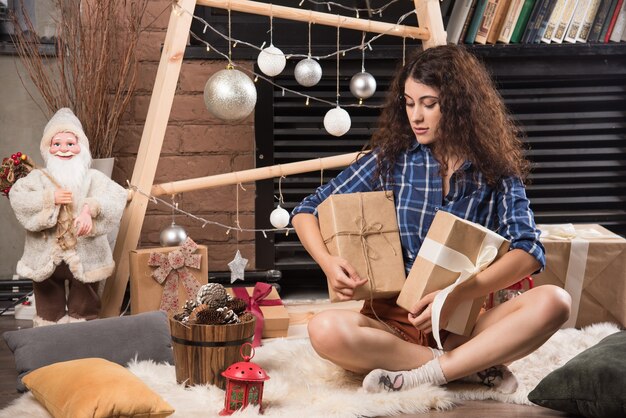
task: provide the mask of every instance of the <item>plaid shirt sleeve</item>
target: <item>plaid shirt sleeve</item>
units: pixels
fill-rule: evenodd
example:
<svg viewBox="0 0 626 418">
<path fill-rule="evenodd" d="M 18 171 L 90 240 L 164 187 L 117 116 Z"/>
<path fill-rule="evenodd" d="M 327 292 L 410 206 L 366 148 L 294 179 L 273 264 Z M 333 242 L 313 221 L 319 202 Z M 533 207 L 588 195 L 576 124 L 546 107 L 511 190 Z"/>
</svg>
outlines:
<svg viewBox="0 0 626 418">
<path fill-rule="evenodd" d="M 317 216 L 317 206 L 323 202 L 326 198 L 332 194 L 337 194 L 372 191 L 375 183 L 381 183 L 373 181 L 374 175 L 376 168 L 376 156 L 375 152 L 370 152 L 344 170 L 330 182 L 317 188 L 315 192 L 307 197 L 298 205 L 293 210 L 291 214 L 292 217 L 299 213 L 309 213 Z"/>
<path fill-rule="evenodd" d="M 537 228 L 534 219 L 533 213 L 529 206 L 529 201 L 526 195 L 524 186 L 521 180 L 516 177 L 506 177 L 501 184 L 501 189 L 497 198 L 497 209 L 500 222 L 498 233 L 511 241 L 510 249 L 520 249 L 525 251 L 534 257 L 541 265 L 540 272 L 545 266 L 545 249 L 539 240 L 540 232 Z"/>
</svg>

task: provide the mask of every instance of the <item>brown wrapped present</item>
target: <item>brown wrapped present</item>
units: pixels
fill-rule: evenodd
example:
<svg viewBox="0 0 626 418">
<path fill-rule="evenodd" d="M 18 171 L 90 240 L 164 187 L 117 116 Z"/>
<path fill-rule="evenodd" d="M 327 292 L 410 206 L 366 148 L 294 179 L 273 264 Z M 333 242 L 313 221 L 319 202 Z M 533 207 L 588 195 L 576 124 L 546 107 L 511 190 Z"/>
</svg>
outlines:
<svg viewBox="0 0 626 418">
<path fill-rule="evenodd" d="M 604 228 L 594 224 L 548 224 L 537 226 L 542 232 L 541 241 L 546 250 L 546 268 L 542 273 L 532 276 L 536 285 L 553 284 L 566 289 L 572 298 L 572 307 L 570 317 L 563 327 L 581 327 L 600 322 L 611 322 L 626 326 L 626 240 Z"/>
<path fill-rule="evenodd" d="M 258 339 L 259 334 L 258 330 L 262 330 L 262 338 L 286 337 L 288 333 L 289 322 L 290 318 L 288 313 L 279 296 L 276 288 L 266 283 L 259 282 L 253 287 L 235 287 L 226 289 L 229 294 L 240 298 L 246 301 L 247 306 L 247 310 L 254 314 L 257 318 L 255 334 L 255 339 Z"/>
<path fill-rule="evenodd" d="M 368 282 L 356 289 L 352 299 L 358 300 L 394 297 L 400 292 L 406 277 L 392 192 L 375 192 L 340 194 L 331 195 L 317 207 L 321 233 L 328 250 L 332 255 L 344 258 L 354 267 L 361 278 L 368 278 Z M 330 302 L 336 302 L 340 300 L 329 285 Z"/>
<path fill-rule="evenodd" d="M 198 245 L 189 238 L 182 245 L 178 247 L 163 247 L 143 249 L 138 249 L 130 252 L 130 281 L 131 313 L 134 314 L 162 309 L 171 315 L 181 310 L 187 299 L 195 299 L 199 287 L 208 282 L 208 267 L 207 246 Z"/>
<path fill-rule="evenodd" d="M 499 235 L 478 224 L 457 217 L 445 211 L 438 211 L 417 256 L 404 286 L 397 300 L 397 304 L 408 311 L 424 296 L 437 290 L 441 290 L 434 300 L 432 318 L 433 334 L 439 345 L 439 314 L 447 296 L 457 284 L 470 279 L 508 251 L 510 243 Z M 460 304 L 453 313 L 444 329 L 460 335 L 470 335 L 486 297 L 481 297 Z"/>
</svg>

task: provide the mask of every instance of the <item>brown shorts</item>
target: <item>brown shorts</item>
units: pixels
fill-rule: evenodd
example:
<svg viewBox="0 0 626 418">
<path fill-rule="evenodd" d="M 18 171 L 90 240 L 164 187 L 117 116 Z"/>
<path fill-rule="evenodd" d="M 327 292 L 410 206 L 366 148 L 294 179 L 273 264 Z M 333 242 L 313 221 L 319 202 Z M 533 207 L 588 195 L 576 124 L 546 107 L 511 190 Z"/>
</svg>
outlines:
<svg viewBox="0 0 626 418">
<path fill-rule="evenodd" d="M 399 337 L 408 342 L 424 346 L 432 347 L 436 347 L 436 343 L 431 332 L 426 334 L 412 325 L 408 319 L 408 312 L 396 304 L 396 297 L 388 299 L 375 299 L 371 305 L 368 299 L 366 300 L 360 312 L 364 315 L 375 320 L 376 316 L 394 330 L 395 334 Z M 440 333 L 442 344 L 450 333 L 447 331 L 441 330 Z"/>
</svg>

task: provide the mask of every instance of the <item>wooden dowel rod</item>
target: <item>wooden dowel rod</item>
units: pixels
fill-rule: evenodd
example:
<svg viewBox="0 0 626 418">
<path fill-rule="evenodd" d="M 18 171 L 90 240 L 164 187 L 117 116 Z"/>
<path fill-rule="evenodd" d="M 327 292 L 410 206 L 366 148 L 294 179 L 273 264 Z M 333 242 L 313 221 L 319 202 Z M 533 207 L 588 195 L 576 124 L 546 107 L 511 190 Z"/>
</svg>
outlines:
<svg viewBox="0 0 626 418">
<path fill-rule="evenodd" d="M 415 39 L 427 40 L 431 37 L 428 29 L 357 18 L 290 7 L 245 0 L 198 0 L 196 4 L 201 5 L 242 12 L 304 22 L 309 22 L 329 26 L 345 28 L 356 30 Z"/>
<path fill-rule="evenodd" d="M 364 155 L 362 152 L 354 152 L 354 153 L 284 164 L 270 166 L 204 177 L 153 185 L 151 192 L 152 196 L 171 195 L 196 190 L 248 182 L 314 171 L 318 171 L 322 169 L 329 169 L 348 166 L 359 158 L 359 154 Z"/>
</svg>

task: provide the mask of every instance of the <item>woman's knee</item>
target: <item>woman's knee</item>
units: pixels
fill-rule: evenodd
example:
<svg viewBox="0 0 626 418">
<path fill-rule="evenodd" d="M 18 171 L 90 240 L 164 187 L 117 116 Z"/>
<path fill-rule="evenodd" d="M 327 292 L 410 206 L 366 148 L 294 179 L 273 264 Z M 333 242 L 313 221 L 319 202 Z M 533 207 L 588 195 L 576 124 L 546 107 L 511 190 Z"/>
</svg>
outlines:
<svg viewBox="0 0 626 418">
<path fill-rule="evenodd" d="M 317 352 L 321 354 L 329 354 L 346 346 L 347 340 L 346 331 L 346 319 L 331 310 L 319 313 L 309 320 L 307 329 L 312 345 Z"/>
<path fill-rule="evenodd" d="M 543 317 L 546 322 L 546 326 L 557 329 L 561 327 L 569 318 L 571 307 L 571 298 L 568 292 L 558 286 L 550 285 L 544 285 L 536 288 L 538 294 L 536 300 L 538 309 L 537 313 Z"/>
</svg>

